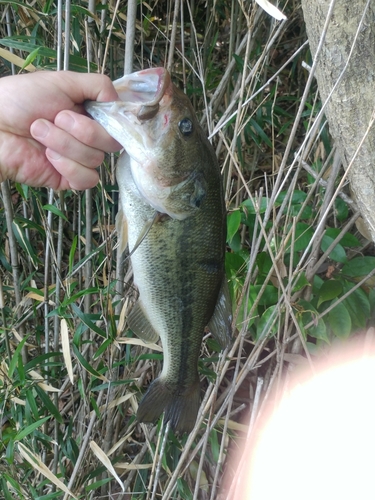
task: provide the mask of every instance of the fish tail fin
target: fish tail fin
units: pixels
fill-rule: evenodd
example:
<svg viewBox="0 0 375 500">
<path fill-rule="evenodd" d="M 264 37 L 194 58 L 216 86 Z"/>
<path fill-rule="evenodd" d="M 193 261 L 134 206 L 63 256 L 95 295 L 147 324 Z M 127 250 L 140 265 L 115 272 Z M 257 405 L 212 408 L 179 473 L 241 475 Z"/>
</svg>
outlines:
<svg viewBox="0 0 375 500">
<path fill-rule="evenodd" d="M 198 379 L 192 384 L 181 389 L 181 388 L 167 384 L 160 377 L 152 383 L 140 402 L 137 413 L 137 420 L 141 422 L 154 422 L 164 412 L 165 414 L 164 419 L 167 424 L 169 420 L 172 430 L 178 433 L 191 432 L 195 424 L 200 403 L 200 384 Z"/>
</svg>

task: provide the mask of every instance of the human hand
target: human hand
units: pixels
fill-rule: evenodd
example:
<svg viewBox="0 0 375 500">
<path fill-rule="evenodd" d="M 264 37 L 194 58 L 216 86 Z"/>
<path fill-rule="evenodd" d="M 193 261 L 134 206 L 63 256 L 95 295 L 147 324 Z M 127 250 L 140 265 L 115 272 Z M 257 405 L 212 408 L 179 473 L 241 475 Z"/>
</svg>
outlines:
<svg viewBox="0 0 375 500">
<path fill-rule="evenodd" d="M 119 98 L 110 80 L 105 75 L 76 73 L 67 71 L 57 72 L 42 71 L 33 73 L 0 78 L 0 181 L 9 179 L 36 187 L 46 186 L 55 190 L 91 188 L 97 184 L 99 177 L 96 169 L 104 159 L 104 152 L 112 152 L 120 150 L 121 146 L 96 122 L 86 115 L 83 105 L 84 100 L 113 101 Z"/>
</svg>

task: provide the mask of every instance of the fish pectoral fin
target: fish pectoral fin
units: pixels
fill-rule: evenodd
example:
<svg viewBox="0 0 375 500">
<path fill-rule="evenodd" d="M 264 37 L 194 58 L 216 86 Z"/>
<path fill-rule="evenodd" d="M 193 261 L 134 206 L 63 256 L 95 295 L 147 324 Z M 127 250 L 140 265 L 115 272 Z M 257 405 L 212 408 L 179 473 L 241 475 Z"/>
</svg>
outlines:
<svg viewBox="0 0 375 500">
<path fill-rule="evenodd" d="M 131 257 L 146 237 L 155 222 L 159 220 L 163 214 L 158 213 L 160 212 L 155 211 L 154 216 L 150 219 L 145 222 L 142 228 L 134 246 L 127 258 Z"/>
<path fill-rule="evenodd" d="M 118 251 L 121 255 L 124 252 L 128 244 L 128 226 L 126 217 L 121 208 L 119 210 L 116 217 L 116 227 L 118 238 Z"/>
<path fill-rule="evenodd" d="M 146 343 L 155 343 L 159 338 L 158 332 L 156 332 L 146 316 L 142 307 L 140 300 L 138 300 L 131 311 L 127 319 L 128 326 L 138 337 Z"/>
<path fill-rule="evenodd" d="M 228 284 L 225 277 L 221 286 L 214 312 L 208 324 L 208 328 L 211 332 L 215 339 L 219 342 L 220 346 L 224 349 L 232 344 L 231 324 L 232 322 L 232 308 Z"/>
</svg>

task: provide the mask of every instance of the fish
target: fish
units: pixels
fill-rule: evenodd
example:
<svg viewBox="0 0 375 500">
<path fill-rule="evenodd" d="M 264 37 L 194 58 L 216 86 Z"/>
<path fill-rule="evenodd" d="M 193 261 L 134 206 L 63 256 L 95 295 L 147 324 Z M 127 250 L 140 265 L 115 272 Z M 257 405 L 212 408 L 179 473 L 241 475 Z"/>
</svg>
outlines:
<svg viewBox="0 0 375 500">
<path fill-rule="evenodd" d="M 120 208 L 117 218 L 117 229 L 121 252 L 128 245 L 134 280 L 139 296 L 127 319 L 129 328 L 146 343 L 156 342 L 160 337 L 163 350 L 163 364 L 161 373 L 150 385 L 138 406 L 137 417 L 138 422 L 155 422 L 164 412 L 164 419 L 177 434 L 191 431 L 195 425 L 200 403 L 200 384 L 198 364 L 204 331 L 207 326 L 224 350 L 231 343 L 231 304 L 224 266 L 226 238 L 226 208 L 221 174 L 215 151 L 200 126 L 189 98 L 175 85 L 166 69 L 158 67 L 135 72 L 113 82 L 120 100 L 110 103 L 89 101 L 85 103 L 85 110 L 125 148 L 116 165 L 116 175 L 119 188 Z"/>
</svg>

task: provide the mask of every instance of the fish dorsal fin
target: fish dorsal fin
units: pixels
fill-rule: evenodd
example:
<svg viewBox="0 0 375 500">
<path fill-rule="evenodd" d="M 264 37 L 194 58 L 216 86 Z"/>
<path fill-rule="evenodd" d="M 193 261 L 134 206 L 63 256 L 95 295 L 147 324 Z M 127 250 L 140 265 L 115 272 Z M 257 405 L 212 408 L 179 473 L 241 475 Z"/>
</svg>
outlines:
<svg viewBox="0 0 375 500">
<path fill-rule="evenodd" d="M 140 300 L 138 300 L 131 311 L 127 319 L 128 325 L 133 332 L 142 340 L 146 343 L 153 343 L 157 341 L 159 337 L 158 333 L 154 329 L 145 314 Z"/>
<path fill-rule="evenodd" d="M 223 349 L 230 346 L 232 342 L 231 328 L 232 316 L 232 311 L 229 288 L 225 277 L 221 286 L 214 312 L 208 324 L 208 327 L 214 337 L 219 343 Z"/>
<path fill-rule="evenodd" d="M 125 250 L 128 244 L 128 226 L 126 217 L 122 209 L 119 209 L 119 210 L 116 217 L 116 227 L 118 238 L 118 251 L 121 255 Z"/>
</svg>

